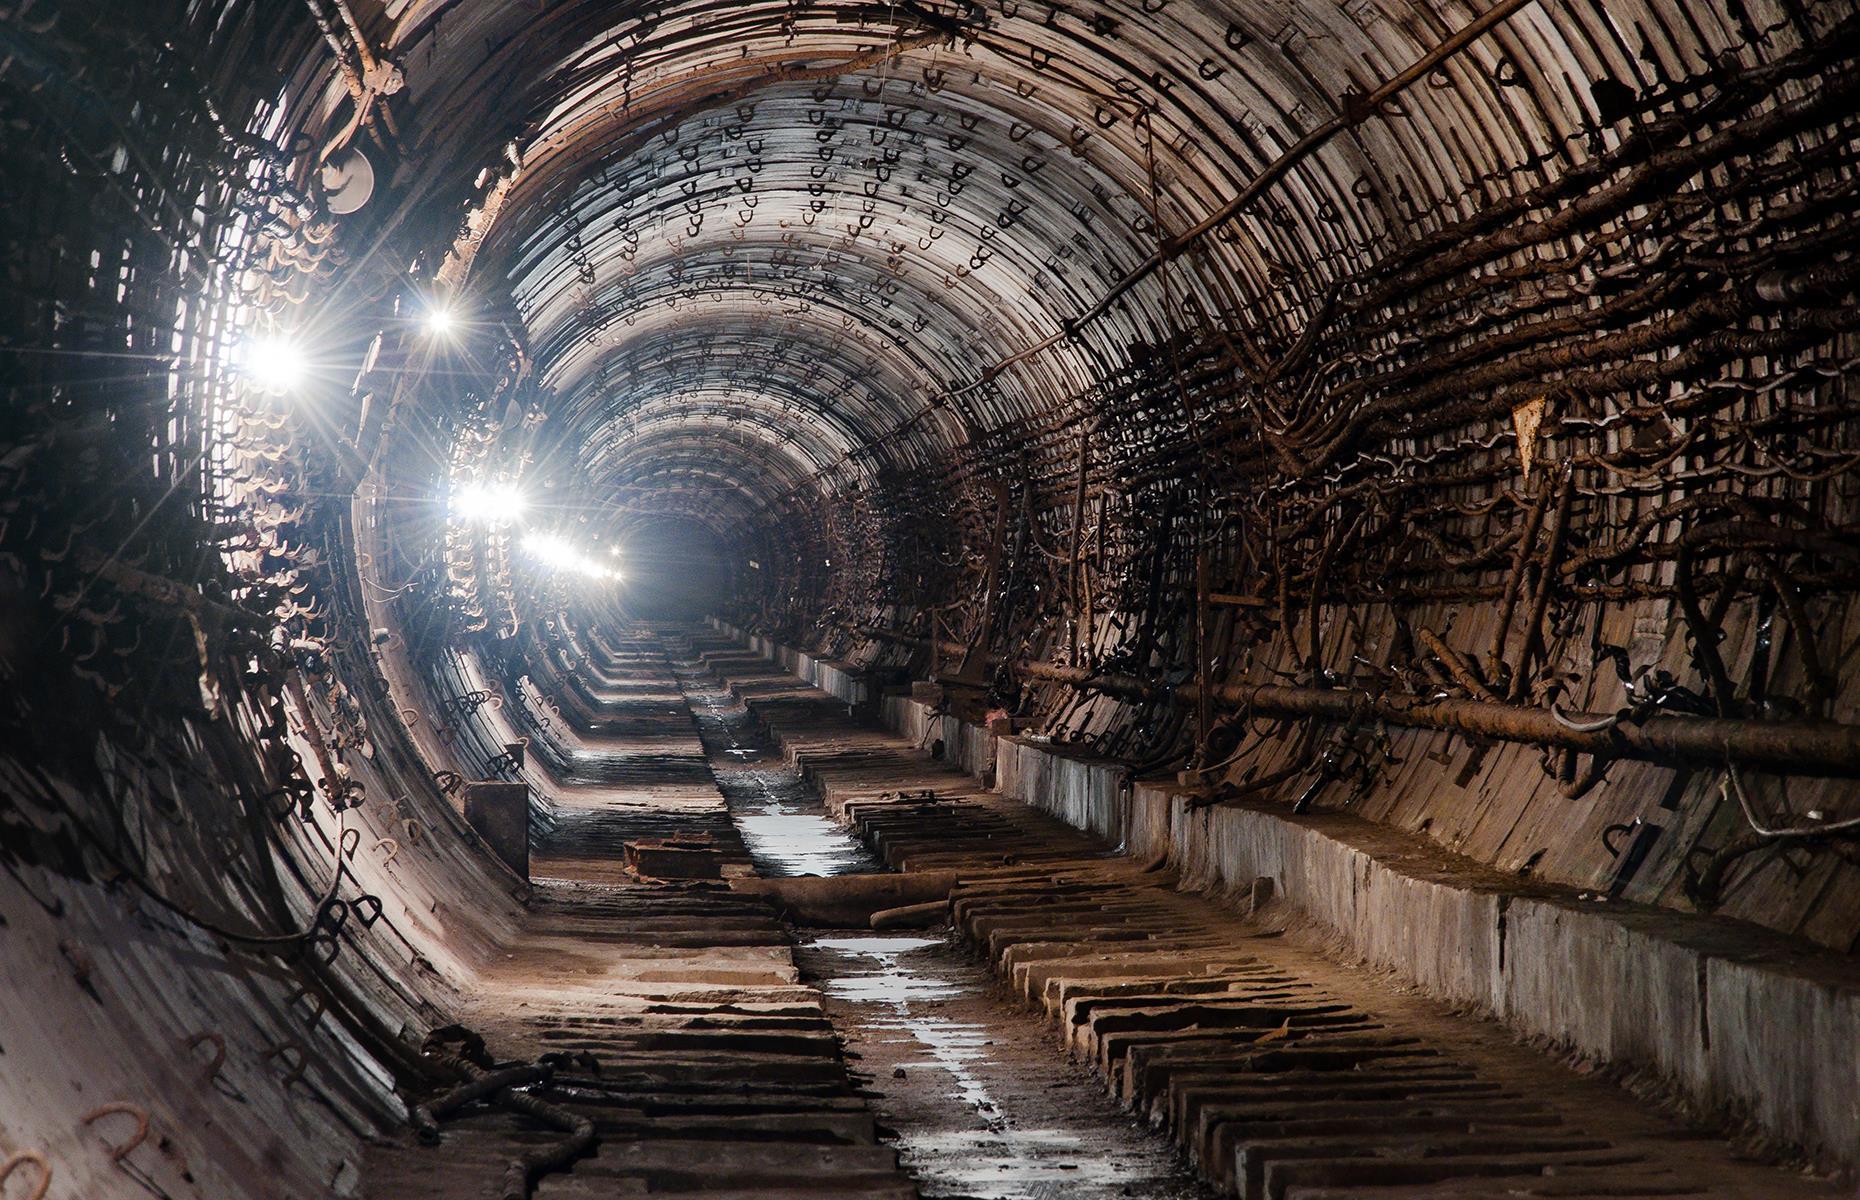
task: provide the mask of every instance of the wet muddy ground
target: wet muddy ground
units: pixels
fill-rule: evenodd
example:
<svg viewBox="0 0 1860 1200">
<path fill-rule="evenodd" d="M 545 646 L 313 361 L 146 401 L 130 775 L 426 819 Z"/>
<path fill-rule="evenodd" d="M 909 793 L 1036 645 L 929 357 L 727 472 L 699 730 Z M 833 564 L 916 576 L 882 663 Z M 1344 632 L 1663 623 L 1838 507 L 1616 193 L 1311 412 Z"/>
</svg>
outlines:
<svg viewBox="0 0 1860 1200">
<path fill-rule="evenodd" d="M 1088 1072 L 1065 1059 L 1048 1025 L 1009 1003 L 992 974 L 945 932 L 924 934 L 825 933 L 801 939 L 795 956 L 804 973 L 824 994 L 826 1011 L 844 1043 L 853 1078 L 873 1094 L 870 1102 L 925 1196 L 1001 1200 L 1053 1197 L 1082 1200 L 1118 1197 L 1182 1200 L 1207 1196 L 1170 1143 L 1118 1109 Z"/>
<path fill-rule="evenodd" d="M 1139 1198 L 1143 1200 L 1198 1200 L 1209 1196 L 1170 1143 L 1118 1109 L 1086 1071 L 1068 1061 L 1039 1017 L 1011 1005 L 988 969 L 940 930 L 907 934 L 797 931 L 796 963 L 825 996 L 826 1012 L 843 1043 L 854 1080 L 871 1093 L 871 1105 L 904 1166 L 926 1197 L 1004 1200 Z M 816 793 L 755 730 L 746 707 L 712 679 L 685 666 L 677 672 L 716 779 L 761 876 L 840 875 L 884 870 L 863 844 L 827 815 Z"/>
<path fill-rule="evenodd" d="M 884 870 L 863 845 L 827 816 L 819 800 L 792 768 L 754 731 L 747 708 L 713 680 L 681 670 L 680 683 L 695 720 L 718 786 L 727 800 L 732 817 L 761 875 L 765 877 L 864 873 Z"/>
</svg>

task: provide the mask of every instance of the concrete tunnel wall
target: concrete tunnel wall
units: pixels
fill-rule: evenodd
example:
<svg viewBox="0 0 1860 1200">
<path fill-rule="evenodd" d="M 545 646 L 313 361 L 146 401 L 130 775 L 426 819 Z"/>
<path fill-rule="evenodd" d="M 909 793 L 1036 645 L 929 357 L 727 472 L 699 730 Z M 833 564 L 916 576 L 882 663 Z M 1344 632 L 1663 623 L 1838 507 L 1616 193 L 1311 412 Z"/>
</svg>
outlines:
<svg viewBox="0 0 1860 1200">
<path fill-rule="evenodd" d="M 547 787 L 575 692 L 574 626 L 625 619 L 624 601 L 568 593 L 505 526 L 460 516 L 470 486 L 509 487 L 577 546 L 699 527 L 723 545 L 724 608 L 817 685 L 855 706 L 876 698 L 865 668 L 927 672 L 954 641 L 998 702 L 1059 738 L 1130 760 L 1188 753 L 1185 712 L 1015 676 L 1018 663 L 1121 665 L 1168 689 L 1190 678 L 1346 680 L 1367 660 L 1381 685 L 1613 708 L 1623 695 L 1600 652 L 1618 648 L 1663 697 L 1773 723 L 1855 723 L 1853 527 L 1853 4 L 1588 0 L 992 6 L 676 5 L 644 12 L 591 0 L 536 7 L 470 0 L 101 2 L 7 9 L 0 100 L 7 177 L 0 496 L 0 866 L 9 999 L 0 1021 L 0 1106 L 10 1150 L 44 1156 L 54 1199 L 138 1186 L 225 1195 L 258 1178 L 288 1197 L 352 1192 L 356 1147 L 403 1116 L 394 1088 L 421 1080 L 417 1049 L 519 909 L 523 891 L 460 819 L 459 784 L 492 776 Z M 1411 738 L 1357 810 L 1515 876 L 1609 891 L 1621 867 L 1602 834 L 1638 821 L 1665 831 L 1624 894 L 1660 909 L 1638 922 L 1521 890 L 1509 903 L 1380 864 L 1329 825 L 1143 789 L 1120 797 L 1090 761 L 1051 756 L 946 719 L 936 733 L 963 767 L 1215 887 L 1267 875 L 1365 957 L 1598 1057 L 1651 1064 L 1709 1107 L 1743 1104 L 1779 1137 L 1850 1159 L 1854 1081 L 1816 1047 L 1853 1045 L 1846 966 L 1680 910 L 1694 859 L 1735 845 L 1746 825 L 1715 771 L 1626 762 L 1567 803 L 1530 749 Z M 1860 935 L 1860 869 L 1837 840 L 1801 855 L 1753 845 L 1720 911 L 1846 954 Z M 1783 815 L 1847 812 L 1851 779 L 1830 772 L 1766 783 Z M 1309 754 L 1290 726 L 1256 738 L 1251 780 Z M 435 347 L 418 317 L 447 296 L 469 301 L 461 343 Z M 1498 651 L 1470 686 L 1416 631 Z M 277 338 L 311 360 L 295 392 L 256 383 Z M 1573 1004 L 1562 970 L 1611 978 L 1607 1004 Z M 1196 597 L 1227 595 L 1204 638 Z M 112 1159 L 146 1113 L 149 1140 Z"/>
</svg>

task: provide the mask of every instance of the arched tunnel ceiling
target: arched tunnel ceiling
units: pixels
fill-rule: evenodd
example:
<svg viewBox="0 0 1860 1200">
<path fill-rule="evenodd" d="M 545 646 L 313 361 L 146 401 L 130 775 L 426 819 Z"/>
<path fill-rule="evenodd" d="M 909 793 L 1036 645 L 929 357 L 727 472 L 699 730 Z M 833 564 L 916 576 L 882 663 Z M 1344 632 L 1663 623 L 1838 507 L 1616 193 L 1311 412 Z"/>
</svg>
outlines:
<svg viewBox="0 0 1860 1200">
<path fill-rule="evenodd" d="M 989 431 L 1073 411 L 1135 343 L 1164 344 L 1203 312 L 1239 312 L 1289 344 L 1343 265 L 1359 266 L 1480 193 L 1480 181 L 1540 178 L 1592 116 L 1591 80 L 1678 74 L 1738 32 L 1727 13 L 1646 8 L 1629 29 L 1587 4 L 1419 5 L 1361 0 L 1344 4 L 1023 4 L 1005 0 L 985 7 L 563 4 L 544 10 L 458 3 L 407 6 L 394 27 L 428 171 L 506 169 L 490 228 L 468 248 L 473 286 L 507 287 L 557 416 L 573 422 L 585 465 L 623 488 L 653 454 L 620 452 L 634 432 L 685 420 L 699 436 L 722 414 L 772 460 L 725 489 L 737 497 L 796 485 L 785 459 L 819 475 L 844 462 L 864 476 L 946 460 Z M 1250 208 L 1193 245 L 1199 269 L 1150 271 L 1097 320 L 1072 325 L 1171 239 L 1203 223 L 1309 133 L 1343 116 L 1349 127 L 1317 142 Z M 1351 101 L 1445 45 L 1459 50 L 1378 111 L 1358 112 Z M 991 365 L 1046 344 L 979 390 L 969 391 Z M 1450 45 L 1483 12 L 1490 32 Z"/>
<path fill-rule="evenodd" d="M 128 1166 L 202 1167 L 193 1194 L 355 1194 L 361 1145 L 452 1076 L 419 1043 L 522 929 L 508 874 L 470 830 L 469 784 L 524 781 L 544 822 L 584 800 L 678 830 L 706 759 L 646 746 L 668 803 L 607 803 L 644 728 L 604 717 L 627 660 L 658 661 L 640 702 L 655 709 L 692 679 L 631 605 L 705 617 L 889 719 L 920 752 L 1042 777 L 1056 806 L 1088 760 L 1095 828 L 1146 828 L 1167 865 L 1215 883 L 1270 876 L 1230 832 L 1354 823 L 1419 864 L 1467 859 L 1471 913 L 1498 965 L 1466 952 L 1421 889 L 1426 962 L 1532 988 L 1566 958 L 1567 913 L 1592 914 L 1606 950 L 1558 983 L 1585 1020 L 1594 994 L 1623 997 L 1599 1060 L 1637 1072 L 1642 1019 L 1678 1013 L 1669 1093 L 1764 1116 L 1749 1132 L 1853 1165 L 1852 1108 L 1825 1030 L 1784 999 L 1736 1033 L 1758 975 L 1716 948 L 1761 945 L 1770 975 L 1830 998 L 1800 950 L 1860 946 L 1860 674 L 1860 7 L 1852 0 L 1035 0 L 708 4 L 688 0 L 41 0 L 0 6 L 0 130 L 7 131 L 0 337 L 0 773 L 0 929 L 21 979 L 0 1074 L 1 1150 L 44 1146 L 73 1195 L 140 1187 L 79 1113 L 147 1101 L 158 1131 Z M 1648 992 L 1639 949 L 1608 923 L 1629 905 L 1713 930 Z M 1300 900 L 1380 928 L 1350 851 Z M 1506 923 L 1511 894 L 1543 899 L 1541 928 Z M 697 727 L 690 705 L 654 713 L 683 740 Z M 1800 1080 L 1829 1083 L 1805 1126 Z M 1777 1030 L 1797 1049 L 1749 1066 Z M 1736 1086 L 1693 1072 L 1709 1050 Z"/>
<path fill-rule="evenodd" d="M 635 5 L 581 2 L 536 9 L 440 0 L 393 8 L 373 26 L 406 75 L 399 175 L 462 204 L 465 220 L 438 228 L 418 268 L 501 320 L 524 358 L 523 435 L 488 438 L 472 470 L 540 472 L 595 537 L 670 517 L 702 523 L 733 558 L 730 602 L 749 623 L 941 652 L 945 638 L 1000 703 L 1038 712 L 1064 735 L 1141 763 L 1183 753 L 1182 713 L 1156 717 L 1156 690 L 1227 678 L 1461 694 L 1514 705 L 1608 682 L 1606 645 L 1677 657 L 1750 595 L 1708 519 L 1729 513 L 1847 536 L 1848 501 L 1807 495 L 1843 451 L 1846 259 L 1816 265 L 1850 242 L 1853 5 L 1736 0 L 1137 0 L 1102 3 Z M 1790 586 L 1834 584 L 1838 571 L 1806 559 L 1773 575 L 1776 605 Z M 1077 695 L 1128 670 L 1142 715 Z M 1715 698 L 1733 690 L 1708 653 L 1694 663 Z M 1191 756 L 1204 755 L 1213 714 L 1199 711 Z M 1481 657 L 1448 645 L 1456 628 L 1487 644 Z"/>
</svg>

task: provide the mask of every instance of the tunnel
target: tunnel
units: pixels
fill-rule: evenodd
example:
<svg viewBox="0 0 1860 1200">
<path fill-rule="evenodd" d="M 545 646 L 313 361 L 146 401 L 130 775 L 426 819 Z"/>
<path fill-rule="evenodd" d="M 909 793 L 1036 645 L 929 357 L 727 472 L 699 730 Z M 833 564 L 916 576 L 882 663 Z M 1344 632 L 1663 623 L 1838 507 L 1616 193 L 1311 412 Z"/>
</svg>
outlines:
<svg viewBox="0 0 1860 1200">
<path fill-rule="evenodd" d="M 1860 1127 L 1860 6 L 1833 0 L 0 0 L 0 1200 L 697 1197 L 1241 1200 L 1786 1200 L 1854 1194 Z"/>
</svg>

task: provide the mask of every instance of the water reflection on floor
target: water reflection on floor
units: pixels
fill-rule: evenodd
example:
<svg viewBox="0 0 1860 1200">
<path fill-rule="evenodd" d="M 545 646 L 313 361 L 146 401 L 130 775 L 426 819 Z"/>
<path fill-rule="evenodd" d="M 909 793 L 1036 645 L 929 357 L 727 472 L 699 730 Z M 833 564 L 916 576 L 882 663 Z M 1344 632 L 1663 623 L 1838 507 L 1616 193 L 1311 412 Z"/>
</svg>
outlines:
<svg viewBox="0 0 1860 1200">
<path fill-rule="evenodd" d="M 1007 1200 L 1063 1195 L 1068 1200 L 1098 1200 L 1103 1197 L 1189 1198 L 1203 1195 L 1169 1145 L 1114 1108 L 1095 1080 L 1064 1061 L 1048 1030 L 1003 1003 L 989 974 L 944 936 L 836 934 L 807 938 L 799 948 L 799 962 L 823 989 L 836 1028 L 845 1039 L 855 1072 L 874 1093 L 881 1120 L 893 1129 L 901 1158 L 928 1196 Z"/>
<path fill-rule="evenodd" d="M 824 808 L 797 772 L 753 735 L 748 712 L 729 692 L 687 679 L 687 693 L 718 786 L 727 799 L 734 821 L 761 876 L 833 875 L 874 872 L 884 869 L 858 840 L 824 814 Z"/>
<path fill-rule="evenodd" d="M 805 937 L 796 945 L 796 960 L 816 983 L 857 1078 L 874 1094 L 873 1107 L 924 1196 L 984 1200 L 1106 1200 L 1131 1196 L 1148 1200 L 1206 1200 L 1211 1194 L 1200 1188 L 1171 1146 L 1117 1109 L 1094 1078 L 1066 1061 L 1045 1024 L 1003 1002 L 992 975 L 944 936 L 850 932 Z M 802 776 L 756 737 L 746 706 L 712 681 L 680 672 L 716 780 L 761 876 L 836 875 L 884 870 L 863 844 L 830 819 Z"/>
<path fill-rule="evenodd" d="M 758 812 L 740 808 L 733 816 L 759 871 L 763 876 L 835 875 L 868 872 L 875 868 L 862 846 L 848 838 L 839 827 L 823 815 L 791 812 L 775 801 Z"/>
</svg>

